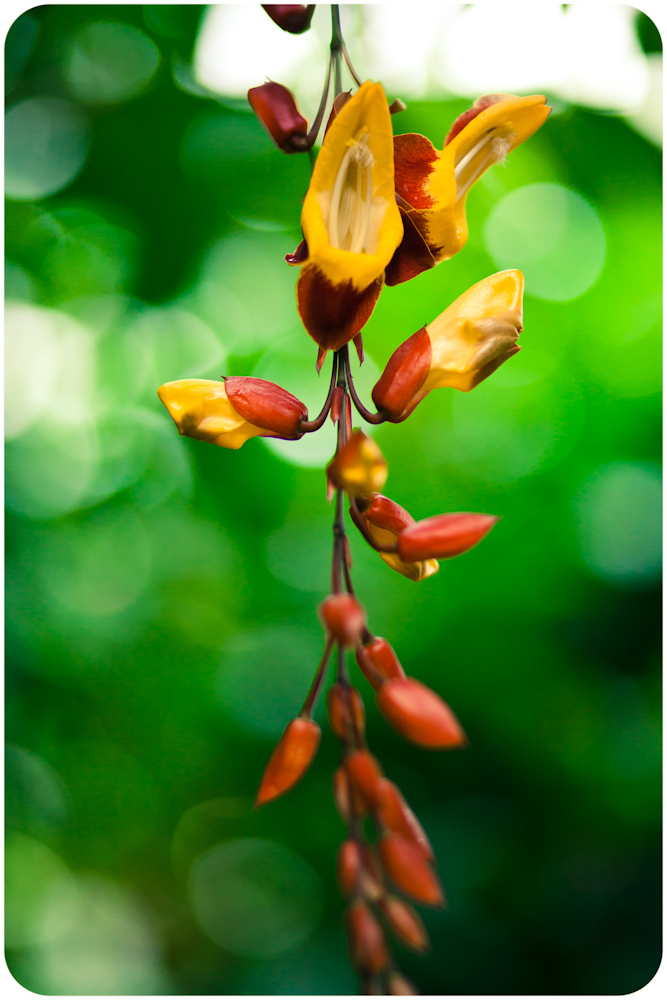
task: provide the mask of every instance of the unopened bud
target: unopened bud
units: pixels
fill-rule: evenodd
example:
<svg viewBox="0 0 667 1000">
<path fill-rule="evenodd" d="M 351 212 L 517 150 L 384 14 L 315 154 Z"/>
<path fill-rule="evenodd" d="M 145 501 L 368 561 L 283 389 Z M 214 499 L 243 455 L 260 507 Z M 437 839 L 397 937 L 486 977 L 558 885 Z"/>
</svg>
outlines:
<svg viewBox="0 0 667 1000">
<path fill-rule="evenodd" d="M 384 834 L 378 845 L 380 857 L 387 873 L 399 889 L 419 902 L 424 904 L 438 907 L 444 905 L 444 895 L 439 880 L 417 845 L 396 833 Z"/>
<path fill-rule="evenodd" d="M 283 31 L 295 34 L 302 33 L 309 29 L 315 6 L 316 5 L 261 5 L 269 16 Z"/>
<path fill-rule="evenodd" d="M 379 923 L 373 915 L 369 907 L 364 902 L 359 900 L 351 904 L 348 908 L 345 915 L 351 958 L 355 967 L 368 974 L 378 973 L 385 968 L 389 960 L 384 933 Z"/>
<path fill-rule="evenodd" d="M 334 735 L 342 742 L 347 744 L 357 742 L 364 732 L 365 728 L 365 711 L 363 701 L 358 691 L 350 685 L 337 682 L 327 692 L 327 703 L 329 722 Z"/>
<path fill-rule="evenodd" d="M 373 901 L 379 900 L 383 894 L 383 888 L 381 875 L 377 861 L 369 845 L 360 843 L 352 839 L 347 839 L 340 846 L 337 859 L 337 871 L 339 886 L 343 895 L 348 898 L 359 895 L 368 900 Z"/>
<path fill-rule="evenodd" d="M 364 817 L 368 811 L 366 802 L 359 790 L 352 785 L 344 766 L 340 766 L 334 773 L 333 780 L 333 790 L 334 800 L 338 811 L 344 822 L 349 824 L 352 819 Z"/>
<path fill-rule="evenodd" d="M 378 904 L 387 919 L 391 929 L 401 942 L 413 950 L 422 953 L 430 950 L 430 942 L 422 920 L 411 905 L 395 896 L 388 896 Z"/>
<path fill-rule="evenodd" d="M 298 439 L 303 435 L 299 428 L 301 421 L 307 420 L 308 412 L 304 404 L 296 397 L 281 387 L 269 381 L 252 377 L 228 377 L 224 383 L 227 395 L 234 408 L 246 419 L 267 428 L 277 436 L 288 439 Z"/>
<path fill-rule="evenodd" d="M 417 522 L 404 530 L 398 537 L 398 554 L 405 562 L 410 562 L 432 558 L 438 559 L 454 557 L 470 550 L 484 538 L 499 520 L 496 516 L 472 513 L 453 513 L 434 516 Z"/>
<path fill-rule="evenodd" d="M 271 757 L 265 770 L 255 802 L 255 806 L 260 806 L 286 793 L 298 782 L 308 769 L 318 749 L 321 733 L 319 725 L 313 721 L 298 717 L 290 722 L 286 728 Z"/>
<path fill-rule="evenodd" d="M 426 860 L 434 862 L 434 853 L 429 840 L 421 824 L 395 784 L 387 779 L 379 781 L 377 798 L 373 813 L 377 823 L 388 830 L 399 834 L 414 843 L 421 851 Z"/>
<path fill-rule="evenodd" d="M 374 808 L 378 800 L 379 788 L 383 775 L 379 764 L 375 757 L 365 750 L 356 750 L 345 757 L 344 766 L 353 789 L 359 793 L 369 807 Z"/>
<path fill-rule="evenodd" d="M 414 678 L 405 677 L 388 681 L 376 693 L 376 703 L 379 710 L 390 725 L 404 738 L 420 746 L 435 749 L 447 749 L 467 745 L 466 736 L 452 710 L 433 690 Z"/>
<path fill-rule="evenodd" d="M 319 616 L 328 632 L 336 642 L 344 646 L 355 646 L 360 640 L 363 634 L 366 623 L 365 611 L 360 603 L 350 594 L 342 593 L 329 596 L 320 605 L 318 609 Z"/>
<path fill-rule="evenodd" d="M 370 642 L 356 648 L 356 660 L 362 672 L 371 685 L 377 689 L 387 680 L 405 677 L 405 673 L 392 647 L 384 638 L 376 637 Z"/>
<path fill-rule="evenodd" d="M 271 81 L 248 91 L 248 100 L 256 115 L 278 148 L 287 153 L 292 153 L 308 151 L 312 144 L 308 137 L 308 123 L 298 110 L 294 97 L 288 89 L 279 83 Z"/>
<path fill-rule="evenodd" d="M 372 399 L 378 409 L 392 422 L 399 422 L 407 418 L 419 401 L 418 392 L 426 380 L 431 367 L 432 354 L 431 341 L 425 328 L 422 328 L 399 347 L 390 358 L 379 380 L 372 391 Z"/>
<path fill-rule="evenodd" d="M 362 515 L 370 533 L 375 541 L 383 545 L 397 544 L 398 537 L 402 531 L 416 523 L 411 515 L 402 507 L 385 496 L 375 492 L 370 502 L 362 508 Z M 391 568 L 412 580 L 416 581 L 423 580 L 439 570 L 438 560 L 432 558 L 409 562 L 401 558 L 398 552 L 379 552 L 381 557 Z M 362 503 L 370 499 L 364 496 Z"/>
<path fill-rule="evenodd" d="M 387 476 L 387 465 L 378 445 L 361 430 L 356 430 L 327 467 L 327 473 L 338 489 L 346 490 L 351 496 L 362 496 L 378 491 L 385 483 Z"/>
</svg>

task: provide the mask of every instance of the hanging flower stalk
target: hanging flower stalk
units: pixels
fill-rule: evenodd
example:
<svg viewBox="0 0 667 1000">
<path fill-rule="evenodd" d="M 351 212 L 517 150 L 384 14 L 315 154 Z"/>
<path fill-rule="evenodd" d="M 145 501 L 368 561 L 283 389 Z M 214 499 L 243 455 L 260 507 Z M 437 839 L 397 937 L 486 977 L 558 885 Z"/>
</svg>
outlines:
<svg viewBox="0 0 667 1000">
<path fill-rule="evenodd" d="M 453 123 L 441 153 L 423 135 L 393 135 L 390 114 L 406 107 L 399 99 L 390 106 L 380 83 L 362 82 L 351 63 L 340 32 L 338 8 L 333 5 L 331 51 L 319 110 L 310 131 L 289 90 L 271 81 L 249 91 L 250 103 L 278 147 L 287 153 L 312 152 L 333 89 L 331 112 L 301 214 L 304 240 L 286 262 L 300 268 L 296 302 L 305 329 L 318 346 L 317 371 L 333 352 L 329 388 L 320 413 L 312 419 L 299 399 L 273 383 L 245 376 L 216 381 L 185 379 L 165 384 L 157 391 L 181 434 L 235 450 L 254 435 L 296 439 L 319 430 L 329 417 L 337 427 L 337 448 L 326 470 L 328 494 L 334 503 L 331 591 L 317 608 L 325 636 L 322 657 L 300 711 L 288 724 L 267 765 L 256 796 L 257 807 L 286 794 L 304 776 L 316 754 L 322 734 L 312 715 L 333 659 L 336 675 L 327 695 L 328 722 L 341 747 L 341 763 L 333 777 L 333 797 L 347 832 L 337 859 L 338 884 L 347 902 L 345 919 L 351 959 L 359 973 L 362 993 L 406 996 L 417 992 L 395 967 L 386 932 L 417 953 L 429 950 L 428 936 L 412 903 L 441 908 L 446 902 L 429 839 L 397 786 L 386 775 L 366 744 L 364 700 L 349 678 L 348 658 L 352 653 L 374 692 L 378 710 L 399 735 L 417 746 L 440 750 L 464 747 L 467 741 L 457 717 L 437 693 L 405 673 L 389 641 L 373 634 L 353 586 L 345 507 L 355 528 L 390 568 L 416 582 L 436 574 L 441 560 L 463 555 L 485 538 L 499 518 L 483 513 L 444 513 L 420 521 L 382 493 L 388 469 L 378 445 L 360 429 L 352 429 L 352 406 L 366 423 L 403 422 L 430 391 L 442 387 L 470 391 L 517 352 L 522 323 L 523 275 L 512 269 L 482 279 L 396 349 L 372 392 L 374 411 L 362 403 L 353 384 L 348 345 L 352 340 L 363 362 L 361 333 L 385 285 L 409 280 L 458 252 L 466 241 L 465 199 L 476 179 L 539 128 L 550 112 L 543 96 L 486 95 Z M 308 30 L 313 7 L 264 5 L 276 24 L 290 32 Z M 357 88 L 353 94 L 341 91 L 343 63 Z M 368 840 L 364 820 L 371 818 L 377 837 Z"/>
</svg>

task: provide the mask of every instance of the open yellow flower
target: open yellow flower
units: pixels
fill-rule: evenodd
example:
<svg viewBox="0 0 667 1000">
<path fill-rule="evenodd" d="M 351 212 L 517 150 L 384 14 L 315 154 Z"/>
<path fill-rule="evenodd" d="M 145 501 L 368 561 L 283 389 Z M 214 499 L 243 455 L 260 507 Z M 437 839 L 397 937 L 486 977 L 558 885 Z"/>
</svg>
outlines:
<svg viewBox="0 0 667 1000">
<path fill-rule="evenodd" d="M 514 149 L 533 134 L 545 121 L 551 111 L 544 96 L 515 97 L 511 95 L 497 94 L 479 98 L 472 107 L 458 118 L 447 136 L 443 150 L 439 152 L 426 137 L 415 133 L 395 136 L 395 175 L 397 200 L 403 217 L 405 232 L 400 246 L 386 270 L 386 282 L 390 285 L 401 283 L 457 253 L 465 244 L 468 234 L 464 203 L 470 188 L 490 166 L 501 161 Z"/>
<path fill-rule="evenodd" d="M 384 272 L 402 238 L 403 227 L 394 192 L 393 139 L 390 114 L 382 85 L 366 81 L 331 122 L 318 156 L 301 214 L 307 257 L 294 262 L 303 263 L 297 286 L 298 309 L 307 331 L 324 351 L 338 349 L 355 337 L 370 316 L 382 288 Z"/>
<path fill-rule="evenodd" d="M 432 389 L 446 386 L 468 392 L 490 375 L 505 361 L 520 350 L 517 340 L 522 329 L 523 274 L 517 270 L 506 270 L 487 277 L 470 288 L 431 323 L 416 333 L 394 352 L 371 395 L 376 406 L 391 421 L 400 423 Z"/>
</svg>

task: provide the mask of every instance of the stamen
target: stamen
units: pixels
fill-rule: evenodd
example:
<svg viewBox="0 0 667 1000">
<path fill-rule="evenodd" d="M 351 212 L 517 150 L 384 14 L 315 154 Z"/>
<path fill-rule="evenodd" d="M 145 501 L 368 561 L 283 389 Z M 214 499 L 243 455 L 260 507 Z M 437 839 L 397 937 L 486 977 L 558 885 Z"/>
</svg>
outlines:
<svg viewBox="0 0 667 1000">
<path fill-rule="evenodd" d="M 334 183 L 329 210 L 328 231 L 330 246 L 335 249 L 343 249 L 348 242 L 350 251 L 356 253 L 363 252 L 373 217 L 372 206 L 373 199 L 372 184 L 372 170 L 375 160 L 369 146 L 370 135 L 365 131 L 357 140 L 351 140 L 350 147 L 343 158 Z M 351 170 L 353 164 L 356 170 L 354 185 Z M 362 191 L 364 176 L 366 183 L 365 198 Z"/>
<path fill-rule="evenodd" d="M 493 138 L 493 132 L 487 132 L 475 146 L 456 163 L 455 168 L 455 178 L 458 179 L 459 175 L 482 148 L 483 146 Z"/>
</svg>

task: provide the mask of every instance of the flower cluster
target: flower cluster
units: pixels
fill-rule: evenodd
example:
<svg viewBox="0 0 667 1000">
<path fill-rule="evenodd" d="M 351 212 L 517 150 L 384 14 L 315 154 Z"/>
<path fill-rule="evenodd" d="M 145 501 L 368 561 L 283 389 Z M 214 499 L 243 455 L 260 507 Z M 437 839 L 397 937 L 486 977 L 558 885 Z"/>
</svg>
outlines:
<svg viewBox="0 0 667 1000">
<path fill-rule="evenodd" d="M 378 710 L 399 735 L 418 746 L 441 750 L 464 746 L 467 741 L 455 714 L 438 694 L 405 673 L 390 643 L 369 631 L 365 612 L 354 591 L 344 509 L 346 497 L 352 523 L 390 568 L 416 582 L 436 574 L 440 560 L 462 555 L 481 541 L 497 523 L 497 517 L 479 513 L 446 513 L 416 521 L 402 506 L 382 494 L 388 467 L 377 444 L 360 429 L 352 429 L 352 405 L 367 423 L 403 422 L 431 390 L 444 387 L 469 392 L 520 349 L 517 342 L 522 326 L 523 277 L 518 270 L 506 270 L 481 280 L 395 350 L 372 392 L 373 412 L 360 401 L 351 376 L 348 344 L 353 341 L 363 361 L 361 334 L 384 286 L 409 280 L 460 251 L 467 238 L 465 200 L 474 181 L 542 126 L 550 111 L 543 96 L 485 95 L 455 121 L 440 152 L 421 134 L 393 135 L 391 114 L 405 106 L 399 100 L 390 106 L 380 83 L 361 82 L 348 59 L 334 7 L 331 55 L 320 110 L 310 131 L 289 90 L 271 81 L 249 91 L 250 103 L 278 147 L 288 153 L 311 151 L 322 123 L 333 73 L 335 93 L 322 145 L 316 160 L 301 217 L 303 241 L 286 262 L 301 269 L 296 284 L 297 307 L 305 329 L 318 346 L 317 366 L 320 371 L 328 351 L 334 352 L 329 389 L 320 414 L 312 420 L 298 398 L 273 383 L 248 376 L 215 381 L 184 379 L 163 385 L 158 392 L 181 434 L 235 450 L 254 435 L 296 439 L 318 430 L 329 416 L 337 427 L 337 449 L 326 471 L 329 498 L 335 498 L 331 591 L 318 608 L 324 631 L 324 652 L 301 710 L 288 724 L 266 768 L 255 801 L 259 807 L 286 793 L 302 778 L 314 759 L 322 735 L 311 715 L 335 651 L 336 676 L 327 696 L 329 725 L 342 746 L 342 761 L 333 778 L 334 799 L 348 832 L 338 855 L 338 880 L 347 902 L 346 923 L 351 957 L 366 993 L 407 994 L 416 992 L 395 967 L 384 929 L 418 952 L 429 948 L 426 930 L 409 901 L 442 907 L 444 898 L 428 838 L 396 785 L 386 777 L 366 744 L 364 701 L 349 679 L 347 657 L 353 651 L 362 674 L 374 690 Z M 289 31 L 307 30 L 313 9 L 296 6 L 265 7 L 277 25 Z M 340 77 L 343 59 L 359 87 L 354 94 L 341 92 Z M 366 837 L 365 818 L 370 816 L 378 835 L 374 844 Z"/>
</svg>

